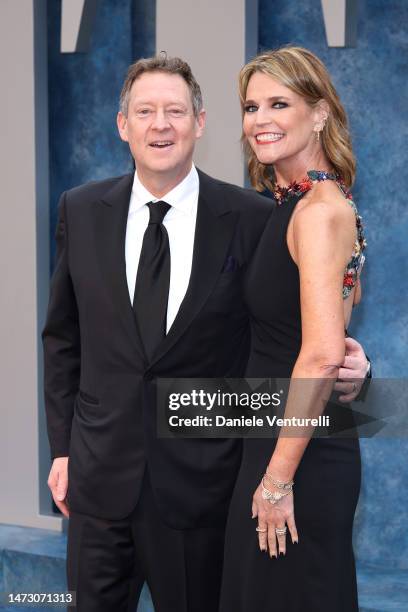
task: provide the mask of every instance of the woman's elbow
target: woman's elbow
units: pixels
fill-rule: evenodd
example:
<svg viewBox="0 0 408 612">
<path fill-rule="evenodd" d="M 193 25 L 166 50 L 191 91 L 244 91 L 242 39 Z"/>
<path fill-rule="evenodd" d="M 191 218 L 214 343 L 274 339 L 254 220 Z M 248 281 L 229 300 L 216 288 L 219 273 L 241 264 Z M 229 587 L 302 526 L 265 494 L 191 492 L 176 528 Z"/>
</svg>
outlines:
<svg viewBox="0 0 408 612">
<path fill-rule="evenodd" d="M 345 353 L 345 349 L 341 350 L 311 351 L 300 353 L 296 364 L 297 368 L 307 372 L 309 376 L 319 378 L 319 377 L 328 378 L 337 378 L 339 369 L 343 364 Z"/>
</svg>

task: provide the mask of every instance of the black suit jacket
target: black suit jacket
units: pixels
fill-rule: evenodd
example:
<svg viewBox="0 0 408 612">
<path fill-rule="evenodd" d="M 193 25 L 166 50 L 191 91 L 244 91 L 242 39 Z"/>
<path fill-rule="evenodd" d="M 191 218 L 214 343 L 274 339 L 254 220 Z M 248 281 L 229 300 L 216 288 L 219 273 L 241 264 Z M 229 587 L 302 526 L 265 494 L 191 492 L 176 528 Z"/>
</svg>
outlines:
<svg viewBox="0 0 408 612">
<path fill-rule="evenodd" d="M 155 378 L 200 377 L 243 377 L 248 357 L 250 337 L 248 314 L 242 296 L 242 280 L 244 272 L 272 209 L 271 202 L 255 193 L 213 179 L 199 171 L 200 185 L 192 268 L 189 286 L 174 323 L 150 363 L 146 360 L 128 293 L 125 264 L 125 235 L 133 174 L 85 185 L 66 192 L 61 196 L 57 233 L 57 261 L 52 281 L 46 325 L 43 334 L 45 361 L 45 388 L 47 423 L 52 457 L 69 456 L 69 477 L 68 500 L 72 510 L 103 518 L 119 519 L 129 514 L 136 505 L 145 463 L 148 467 L 157 504 L 164 520 L 174 528 L 217 525 L 224 522 L 240 459 L 240 442 L 233 440 L 197 439 L 159 439 L 156 433 Z"/>
</svg>

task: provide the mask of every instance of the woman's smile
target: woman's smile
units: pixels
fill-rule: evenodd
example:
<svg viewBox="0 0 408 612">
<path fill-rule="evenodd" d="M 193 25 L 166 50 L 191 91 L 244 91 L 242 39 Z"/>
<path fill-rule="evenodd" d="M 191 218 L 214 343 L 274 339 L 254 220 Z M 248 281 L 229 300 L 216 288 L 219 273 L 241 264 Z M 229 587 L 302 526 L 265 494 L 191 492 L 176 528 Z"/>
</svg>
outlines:
<svg viewBox="0 0 408 612">
<path fill-rule="evenodd" d="M 255 137 L 257 144 L 262 144 L 260 145 L 274 143 L 280 141 L 286 135 L 282 133 L 272 132 L 261 132 L 255 135 Z"/>
</svg>

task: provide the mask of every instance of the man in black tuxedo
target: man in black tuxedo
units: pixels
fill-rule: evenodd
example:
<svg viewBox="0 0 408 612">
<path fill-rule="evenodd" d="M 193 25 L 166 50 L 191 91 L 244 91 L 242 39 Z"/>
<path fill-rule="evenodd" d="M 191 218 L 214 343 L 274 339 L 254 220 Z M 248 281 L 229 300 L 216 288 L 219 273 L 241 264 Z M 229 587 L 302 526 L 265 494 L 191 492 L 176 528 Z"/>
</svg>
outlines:
<svg viewBox="0 0 408 612">
<path fill-rule="evenodd" d="M 45 388 L 48 431 L 53 462 L 48 482 L 58 507 L 69 519 L 68 546 L 68 588 L 77 592 L 77 610 L 84 612 L 134 611 L 144 581 L 148 582 L 156 612 L 217 612 L 222 565 L 224 528 L 229 502 L 240 460 L 240 443 L 234 440 L 208 439 L 159 439 L 156 433 L 155 378 L 243 377 L 250 343 L 249 320 L 241 294 L 242 277 L 272 209 L 270 201 L 255 193 L 213 179 L 196 169 L 192 161 L 195 142 L 203 132 L 205 119 L 200 90 L 187 64 L 176 58 L 161 57 L 142 60 L 131 66 L 122 91 L 118 125 L 121 138 L 129 143 L 137 171 L 121 177 L 90 183 L 62 194 L 57 229 L 57 258 L 43 338 L 45 355 Z"/>
</svg>

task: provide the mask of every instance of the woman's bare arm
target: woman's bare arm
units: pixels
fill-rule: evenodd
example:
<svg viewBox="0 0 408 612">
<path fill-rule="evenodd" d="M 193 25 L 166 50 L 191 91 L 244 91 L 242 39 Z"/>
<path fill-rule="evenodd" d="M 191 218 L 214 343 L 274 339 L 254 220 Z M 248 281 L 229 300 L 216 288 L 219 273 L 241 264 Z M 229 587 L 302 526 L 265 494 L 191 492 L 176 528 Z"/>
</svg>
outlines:
<svg viewBox="0 0 408 612">
<path fill-rule="evenodd" d="M 302 346 L 294 368 L 284 417 L 315 417 L 322 413 L 337 377 L 339 368 L 343 361 L 345 352 L 344 332 L 345 314 L 342 287 L 344 271 L 352 252 L 356 236 L 354 212 L 343 199 L 336 198 L 329 201 L 310 199 L 308 203 L 293 215 L 292 232 L 288 236 L 288 245 L 299 269 L 302 325 Z M 280 480 L 289 480 L 293 477 L 312 433 L 312 428 L 295 433 L 296 437 L 290 437 L 293 433 L 284 428 L 281 433 L 268 469 Z"/>
</svg>

